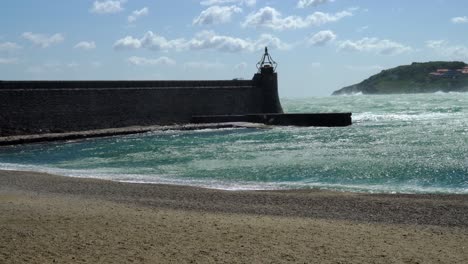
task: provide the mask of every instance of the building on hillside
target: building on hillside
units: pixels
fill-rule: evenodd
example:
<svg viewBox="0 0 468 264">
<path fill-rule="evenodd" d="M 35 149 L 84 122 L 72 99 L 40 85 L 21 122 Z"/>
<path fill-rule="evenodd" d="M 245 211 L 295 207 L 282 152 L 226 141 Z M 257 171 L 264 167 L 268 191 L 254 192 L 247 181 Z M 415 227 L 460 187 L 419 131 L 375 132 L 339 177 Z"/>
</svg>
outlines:
<svg viewBox="0 0 468 264">
<path fill-rule="evenodd" d="M 463 67 L 465 68 L 457 69 L 438 69 L 434 72 L 430 72 L 429 75 L 437 77 L 450 78 L 456 78 L 459 76 L 463 75 L 468 74 L 468 66 Z"/>
<path fill-rule="evenodd" d="M 468 74 L 468 66 L 465 67 L 461 69 L 457 69 L 457 71 L 461 72 L 463 74 Z"/>
</svg>

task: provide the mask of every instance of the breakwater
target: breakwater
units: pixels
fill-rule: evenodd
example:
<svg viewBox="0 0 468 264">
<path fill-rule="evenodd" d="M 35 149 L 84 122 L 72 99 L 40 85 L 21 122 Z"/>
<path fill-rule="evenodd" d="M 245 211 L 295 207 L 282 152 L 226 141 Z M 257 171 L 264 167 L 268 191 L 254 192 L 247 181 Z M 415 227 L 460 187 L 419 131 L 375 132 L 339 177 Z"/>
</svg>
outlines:
<svg viewBox="0 0 468 264">
<path fill-rule="evenodd" d="M 281 113 L 282 109 L 278 98 L 277 81 L 277 74 L 273 72 L 255 74 L 253 80 L 243 80 L 161 81 L 0 81 L 0 136 L 5 136 L 50 133 L 56 133 L 135 126 L 182 124 L 190 123 L 193 115 L 240 115 L 254 113 Z"/>
<path fill-rule="evenodd" d="M 268 125 L 283 126 L 302 126 L 307 127 L 311 126 L 320 127 L 338 127 L 349 126 L 352 122 L 351 113 L 296 113 L 286 114 L 268 113 L 266 114 L 258 114 L 236 115 L 221 115 L 199 116 L 194 116 L 192 119 L 192 123 L 198 124 L 209 123 L 243 122 L 256 123 L 260 123 Z"/>
<path fill-rule="evenodd" d="M 344 126 L 351 125 L 351 113 L 313 114 L 284 114 L 278 95 L 278 83 L 275 63 L 265 47 L 265 54 L 257 65 L 258 71 L 251 80 L 204 80 L 182 81 L 0 81 L 0 138 L 29 135 L 54 134 L 50 137 L 38 137 L 42 139 L 57 138 L 56 134 L 68 134 L 72 137 L 80 138 L 84 135 L 95 136 L 112 133 L 107 129 L 127 128 L 117 133 L 133 133 L 133 126 L 177 125 L 195 123 L 249 122 L 273 125 L 319 126 Z M 8 138 L 5 142 L 30 142 L 31 138 Z M 91 131 L 83 135 L 82 131 Z M 39 139 L 34 137 L 34 142 Z"/>
</svg>

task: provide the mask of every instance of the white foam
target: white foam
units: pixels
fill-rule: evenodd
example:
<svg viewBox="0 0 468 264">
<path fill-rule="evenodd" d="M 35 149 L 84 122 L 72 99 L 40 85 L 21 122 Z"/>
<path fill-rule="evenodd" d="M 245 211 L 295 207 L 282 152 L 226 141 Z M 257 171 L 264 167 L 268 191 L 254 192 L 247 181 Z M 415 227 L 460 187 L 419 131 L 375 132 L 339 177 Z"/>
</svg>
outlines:
<svg viewBox="0 0 468 264">
<path fill-rule="evenodd" d="M 313 189 L 369 193 L 402 193 L 406 194 L 425 193 L 456 194 L 468 194 L 468 188 L 464 187 L 453 187 L 421 186 L 413 183 L 395 184 L 348 184 L 313 182 L 261 182 L 239 181 L 220 180 L 210 179 L 199 179 L 178 177 L 175 175 L 163 174 L 159 175 L 153 174 L 146 175 L 138 174 L 123 174 L 111 173 L 108 169 L 90 170 L 76 170 L 52 168 L 41 166 L 4 163 L 0 163 L 0 170 L 34 171 L 79 178 L 88 178 L 108 180 L 122 182 L 148 184 L 163 184 L 189 186 L 213 189 L 236 191 L 263 190 Z"/>
<path fill-rule="evenodd" d="M 435 120 L 452 118 L 456 118 L 457 113 L 426 113 L 393 113 L 389 114 L 383 113 L 378 113 L 365 112 L 353 114 L 353 121 L 357 122 L 370 121 L 413 121 L 422 120 L 420 121 L 429 120 Z"/>
</svg>

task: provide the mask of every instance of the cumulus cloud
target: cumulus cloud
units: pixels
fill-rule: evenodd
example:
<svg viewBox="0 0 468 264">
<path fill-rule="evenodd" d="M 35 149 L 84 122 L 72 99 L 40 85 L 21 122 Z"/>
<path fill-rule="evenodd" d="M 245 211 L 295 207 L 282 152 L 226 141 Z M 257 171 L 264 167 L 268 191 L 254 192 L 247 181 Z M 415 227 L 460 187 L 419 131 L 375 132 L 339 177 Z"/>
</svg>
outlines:
<svg viewBox="0 0 468 264">
<path fill-rule="evenodd" d="M 337 38 L 336 34 L 332 31 L 328 30 L 323 30 L 325 31 L 321 31 L 311 36 L 308 40 L 308 44 L 315 46 L 321 46 L 325 45 L 330 42 L 335 40 Z"/>
<path fill-rule="evenodd" d="M 170 58 L 164 56 L 156 59 L 147 58 L 141 57 L 133 56 L 129 58 L 128 57 L 128 62 L 132 64 L 137 66 L 156 65 L 161 65 L 172 66 L 176 64 L 176 61 Z"/>
<path fill-rule="evenodd" d="M 109 0 L 105 1 L 96 1 L 94 2 L 92 7 L 90 10 L 90 12 L 98 14 L 108 14 L 117 13 L 123 11 L 124 9 L 121 4 L 125 2 L 124 0 Z"/>
<path fill-rule="evenodd" d="M 153 33 L 154 32 L 148 31 L 140 40 L 141 46 L 148 49 L 157 51 L 161 50 L 178 49 L 182 49 L 185 41 L 184 39 L 180 39 L 168 40 L 164 37 Z"/>
<path fill-rule="evenodd" d="M 64 37 L 62 35 L 58 33 L 50 36 L 49 35 L 41 34 L 37 34 L 30 32 L 26 32 L 22 34 L 22 37 L 28 40 L 34 44 L 39 46 L 43 48 L 46 48 L 53 45 L 58 44 L 64 41 Z"/>
<path fill-rule="evenodd" d="M 228 52 L 233 53 L 245 51 L 253 51 L 260 50 L 266 46 L 268 46 L 273 49 L 285 49 L 289 48 L 289 46 L 276 37 L 268 34 L 262 34 L 258 39 L 254 41 L 247 39 L 235 38 L 235 37 L 219 35 L 212 31 L 203 31 L 198 33 L 194 38 L 187 42 L 187 48 L 191 50 L 210 49 L 216 50 L 224 52 Z"/>
<path fill-rule="evenodd" d="M 312 26 L 318 26 L 329 23 L 338 21 L 346 17 L 354 15 L 351 11 L 343 11 L 333 14 L 326 13 L 320 12 L 316 12 L 304 18 L 299 16 L 291 16 L 283 17 L 281 13 L 275 9 L 271 7 L 267 6 L 267 7 L 262 8 L 255 13 L 249 14 L 242 24 L 243 27 L 262 27 L 269 28 L 274 30 L 278 30 L 297 29 L 304 28 Z"/>
<path fill-rule="evenodd" d="M 297 7 L 300 8 L 305 8 L 311 6 L 316 6 L 327 3 L 334 2 L 334 0 L 299 0 L 298 4 L 297 2 Z"/>
<path fill-rule="evenodd" d="M 123 38 L 118 40 L 114 43 L 114 48 L 119 50 L 124 49 L 137 49 L 141 47 L 141 41 L 138 39 L 134 38 L 130 36 L 127 36 Z"/>
<path fill-rule="evenodd" d="M 286 50 L 291 48 L 291 45 L 283 42 L 282 40 L 277 37 L 270 34 L 264 34 L 260 35 L 259 39 L 253 42 L 252 45 L 251 51 L 254 51 L 263 49 L 264 47 L 268 47 L 272 49 Z"/>
<path fill-rule="evenodd" d="M 18 44 L 11 42 L 2 42 L 4 43 L 0 43 L 0 51 L 12 51 L 16 50 L 21 49 L 21 45 L 20 47 Z"/>
<path fill-rule="evenodd" d="M 149 9 L 147 7 L 141 8 L 143 9 L 133 11 L 131 15 L 127 18 L 129 23 L 133 23 L 134 22 L 139 18 L 145 16 L 147 16 L 149 13 Z"/>
<path fill-rule="evenodd" d="M 283 42 L 278 38 L 272 35 L 267 34 L 263 34 L 256 40 L 245 39 L 222 35 L 219 35 L 212 31 L 202 31 L 198 33 L 192 38 L 188 40 L 180 38 L 180 39 L 169 40 L 164 37 L 149 31 L 140 39 L 131 36 L 127 36 L 115 42 L 114 48 L 118 50 L 125 49 L 135 49 L 144 48 L 152 50 L 169 50 L 173 49 L 178 50 L 204 50 L 209 49 L 224 52 L 234 53 L 246 51 L 254 51 L 259 50 L 266 46 L 268 46 L 274 49 L 288 49 L 289 45 Z"/>
<path fill-rule="evenodd" d="M 200 15 L 193 20 L 193 25 L 209 25 L 214 24 L 225 23 L 230 21 L 233 14 L 242 12 L 242 9 L 234 5 L 232 6 L 219 6 L 215 5 L 207 8 L 206 10 L 202 11 Z"/>
<path fill-rule="evenodd" d="M 374 52 L 381 55 L 395 55 L 411 51 L 412 48 L 403 44 L 389 40 L 385 39 L 381 40 L 377 38 L 363 38 L 363 39 L 356 41 L 347 40 L 340 43 L 339 45 L 339 49 L 344 51 L 357 52 Z"/>
<path fill-rule="evenodd" d="M 201 5 L 216 5 L 231 4 L 244 5 L 249 6 L 253 6 L 256 4 L 256 0 L 206 0 L 201 2 Z"/>
<path fill-rule="evenodd" d="M 118 40 L 114 43 L 114 48 L 118 50 L 127 49 L 135 49 L 144 48 L 157 51 L 160 50 L 179 49 L 183 48 L 185 44 L 185 40 L 183 39 L 168 40 L 164 37 L 153 33 L 152 31 L 148 31 L 142 38 L 138 39 L 131 36 L 126 36 L 125 38 Z"/>
<path fill-rule="evenodd" d="M 437 53 L 452 60 L 468 60 L 468 47 L 463 45 L 450 45 L 449 41 L 441 40 L 431 40 L 426 42 L 426 47 L 432 49 Z"/>
<path fill-rule="evenodd" d="M 94 41 L 89 42 L 85 41 L 84 41 L 77 43 L 74 47 L 75 49 L 90 50 L 91 50 L 96 48 L 96 45 Z"/>
<path fill-rule="evenodd" d="M 468 17 L 466 16 L 462 16 L 464 17 L 454 17 L 451 19 L 452 23 L 457 24 L 459 24 L 468 23 Z"/>
<path fill-rule="evenodd" d="M 188 49 L 192 50 L 211 49 L 217 50 L 225 52 L 238 52 L 250 49 L 251 43 L 247 40 L 242 39 L 240 38 L 236 38 L 228 36 L 217 35 L 212 31 L 203 31 L 195 35 L 195 37 L 186 43 Z"/>
</svg>

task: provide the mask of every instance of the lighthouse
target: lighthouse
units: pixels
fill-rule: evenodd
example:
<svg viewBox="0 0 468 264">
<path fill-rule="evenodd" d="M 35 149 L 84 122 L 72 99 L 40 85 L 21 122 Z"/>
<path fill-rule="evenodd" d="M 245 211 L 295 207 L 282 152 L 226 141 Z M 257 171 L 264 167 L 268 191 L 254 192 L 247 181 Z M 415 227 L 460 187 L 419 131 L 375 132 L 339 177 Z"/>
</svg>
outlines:
<svg viewBox="0 0 468 264">
<path fill-rule="evenodd" d="M 261 103 L 262 105 L 262 113 L 284 113 L 279 99 L 278 91 L 277 72 L 276 73 L 277 64 L 272 58 L 268 52 L 268 48 L 265 46 L 265 51 L 263 55 L 257 65 L 258 72 L 254 75 L 253 80 L 257 85 L 258 88 L 262 90 L 263 99 Z"/>
</svg>

